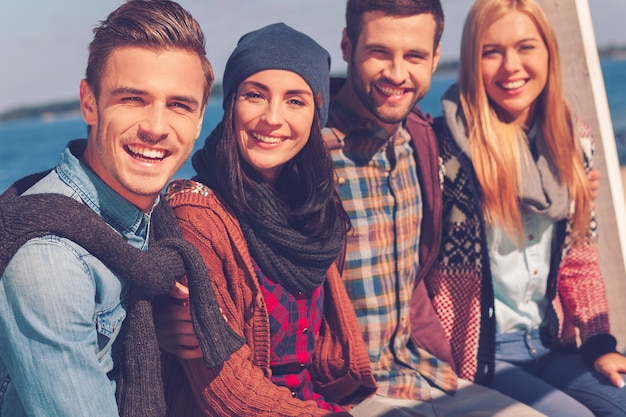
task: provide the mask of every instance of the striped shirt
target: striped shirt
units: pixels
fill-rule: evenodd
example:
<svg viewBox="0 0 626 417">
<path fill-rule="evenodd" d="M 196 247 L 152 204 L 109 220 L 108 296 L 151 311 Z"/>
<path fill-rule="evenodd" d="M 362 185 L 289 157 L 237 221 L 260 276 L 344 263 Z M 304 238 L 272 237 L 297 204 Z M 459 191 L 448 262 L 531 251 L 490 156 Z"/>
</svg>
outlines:
<svg viewBox="0 0 626 417">
<path fill-rule="evenodd" d="M 427 400 L 431 399 L 429 382 L 419 373 L 427 368 L 432 375 L 440 363 L 436 358 L 421 361 L 417 350 L 410 340 L 409 305 L 415 284 L 418 266 L 418 249 L 422 211 L 420 190 L 409 132 L 401 127 L 390 137 L 377 125 L 363 121 L 337 102 L 331 102 L 329 127 L 324 132 L 327 143 L 340 139 L 341 147 L 330 146 L 340 195 L 354 229 L 349 234 L 343 276 L 347 291 L 351 299 L 367 346 L 375 377 L 379 385 L 378 394 L 399 398 Z"/>
</svg>

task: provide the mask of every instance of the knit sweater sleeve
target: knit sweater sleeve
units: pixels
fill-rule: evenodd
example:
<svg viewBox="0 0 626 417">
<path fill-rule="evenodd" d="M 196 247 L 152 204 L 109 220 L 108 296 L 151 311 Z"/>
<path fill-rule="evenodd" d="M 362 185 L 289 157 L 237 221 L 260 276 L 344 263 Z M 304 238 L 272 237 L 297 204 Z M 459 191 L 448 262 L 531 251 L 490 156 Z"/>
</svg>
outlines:
<svg viewBox="0 0 626 417">
<path fill-rule="evenodd" d="M 315 350 L 310 368 L 311 378 L 316 387 L 315 391 L 323 395 L 326 400 L 342 404 L 356 404 L 376 391 L 376 384 L 371 367 L 369 356 L 358 323 L 355 313 L 341 277 L 336 267 L 332 265 L 328 272 L 325 284 L 324 303 L 324 317 L 320 331 L 315 343 Z"/>
<path fill-rule="evenodd" d="M 180 360 L 180 366 L 186 375 L 189 390 L 172 388 L 176 380 L 174 367 L 165 370 L 168 375 L 166 391 L 170 397 L 170 415 L 183 416 L 191 415 L 224 416 L 321 416 L 330 413 L 317 407 L 316 402 L 295 400 L 287 388 L 274 385 L 269 378 L 269 324 L 259 292 L 254 291 L 254 274 L 245 242 L 235 219 L 227 213 L 215 198 L 191 194 L 185 200 L 197 200 L 197 204 L 174 206 L 184 238 L 197 247 L 204 260 L 214 287 L 218 301 L 230 326 L 247 342 L 220 367 L 211 369 L 204 366 L 201 360 Z M 211 201 L 211 209 L 206 205 Z"/>
<path fill-rule="evenodd" d="M 564 323 L 561 338 L 562 342 L 567 343 L 573 342 L 576 336 L 575 329 L 577 329 L 582 342 L 581 353 L 586 361 L 591 364 L 601 355 L 615 351 L 615 338 L 609 334 L 608 304 L 605 287 L 599 264 L 599 255 L 597 237 L 595 227 L 596 223 L 595 214 L 590 221 L 590 232 L 588 238 L 572 242 L 570 240 L 571 236 L 568 234 L 558 277 L 558 290 L 559 298 L 563 308 Z M 585 168 L 589 170 L 593 165 L 593 138 L 589 129 L 584 123 L 579 122 L 578 131 L 583 154 Z M 567 231 L 572 230 L 570 224 Z"/>
</svg>

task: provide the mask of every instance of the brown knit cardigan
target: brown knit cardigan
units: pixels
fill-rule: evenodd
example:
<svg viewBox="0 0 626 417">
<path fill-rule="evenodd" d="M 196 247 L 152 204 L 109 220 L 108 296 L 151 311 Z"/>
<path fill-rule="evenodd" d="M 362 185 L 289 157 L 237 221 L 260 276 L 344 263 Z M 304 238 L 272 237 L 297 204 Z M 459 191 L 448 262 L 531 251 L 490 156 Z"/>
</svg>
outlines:
<svg viewBox="0 0 626 417">
<path fill-rule="evenodd" d="M 287 388 L 277 386 L 270 381 L 270 333 L 268 312 L 259 287 L 245 240 L 236 218 L 223 207 L 214 194 L 197 182 L 187 181 L 182 190 L 167 197 L 176 214 L 184 238 L 198 248 L 207 266 L 220 306 L 233 329 L 245 338 L 246 343 L 227 360 L 221 368 L 208 369 L 201 360 L 181 360 L 165 354 L 164 365 L 164 376 L 168 416 L 322 416 L 330 413 L 318 408 L 314 402 L 295 399 Z M 372 374 L 369 358 L 349 298 L 334 264 L 329 271 L 325 286 L 324 317 L 309 370 L 317 392 L 323 395 L 326 400 L 347 405 L 364 398 L 375 392 L 376 384 Z"/>
</svg>

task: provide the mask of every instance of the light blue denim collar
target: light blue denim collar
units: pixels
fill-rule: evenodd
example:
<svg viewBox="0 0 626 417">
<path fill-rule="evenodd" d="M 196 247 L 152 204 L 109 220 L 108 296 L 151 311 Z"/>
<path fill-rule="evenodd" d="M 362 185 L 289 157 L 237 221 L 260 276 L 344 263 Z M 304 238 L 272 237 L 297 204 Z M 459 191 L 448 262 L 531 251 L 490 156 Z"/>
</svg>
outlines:
<svg viewBox="0 0 626 417">
<path fill-rule="evenodd" d="M 97 176 L 96 174 L 78 160 L 87 146 L 87 140 L 80 139 L 69 142 L 62 154 L 56 171 L 60 179 L 65 183 L 81 198 L 83 202 L 97 213 L 109 224 L 121 234 L 134 246 L 141 248 L 147 245 L 150 216 L 151 212 L 146 214 L 122 197 Z M 159 196 L 153 207 L 159 202 Z"/>
</svg>

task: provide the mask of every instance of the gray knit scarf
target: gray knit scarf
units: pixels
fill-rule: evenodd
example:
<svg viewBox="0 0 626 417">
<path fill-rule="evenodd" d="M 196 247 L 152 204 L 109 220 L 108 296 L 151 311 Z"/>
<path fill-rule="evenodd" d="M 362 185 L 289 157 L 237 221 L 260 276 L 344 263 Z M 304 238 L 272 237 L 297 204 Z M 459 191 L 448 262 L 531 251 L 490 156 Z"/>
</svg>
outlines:
<svg viewBox="0 0 626 417">
<path fill-rule="evenodd" d="M 142 251 L 129 245 L 91 209 L 72 198 L 56 194 L 20 195 L 47 173 L 40 173 L 21 179 L 0 196 L 0 277 L 18 249 L 30 239 L 41 236 L 54 235 L 67 238 L 85 248 L 117 274 L 126 278 L 132 283 L 122 337 L 122 362 L 120 367 L 117 397 L 120 416 L 127 417 L 143 416 L 148 417 L 165 416 L 165 407 L 160 368 L 160 357 L 152 316 L 152 300 L 155 295 L 166 295 L 176 279 L 186 274 L 189 282 L 191 314 L 195 332 L 201 346 L 206 364 L 210 367 L 221 366 L 243 343 L 243 339 L 227 325 L 221 313 L 202 258 L 191 244 L 182 239 L 174 214 L 163 198 L 153 211 L 150 250 Z"/>
<path fill-rule="evenodd" d="M 245 200 L 253 207 L 251 211 L 255 215 L 247 215 L 243 213 L 235 213 L 240 225 L 252 257 L 267 276 L 284 287 L 293 294 L 300 292 L 308 295 L 323 284 L 328 270 L 343 248 L 344 234 L 339 232 L 340 222 L 336 219 L 334 232 L 330 238 L 324 239 L 308 236 L 299 232 L 290 225 L 285 214 L 285 204 L 277 193 L 268 184 L 251 179 L 244 184 Z M 212 184 L 219 179 L 213 170 L 215 163 L 217 142 L 221 140 L 224 130 L 224 123 L 222 120 L 205 141 L 205 145 L 192 156 L 192 164 L 198 175 L 194 178 L 212 188 Z"/>
<path fill-rule="evenodd" d="M 546 218 L 555 221 L 563 219 L 567 216 L 569 207 L 569 195 L 567 187 L 561 186 L 556 173 L 556 169 L 550 161 L 544 139 L 540 129 L 533 128 L 529 134 L 529 146 L 520 146 L 520 151 L 522 155 L 522 160 L 527 162 L 521 164 L 521 186 L 518 192 L 518 197 L 523 210 Z M 453 84 L 444 94 L 442 98 L 442 111 L 448 128 L 454 141 L 461 151 L 471 160 L 471 154 L 467 134 L 467 124 L 460 104 L 458 84 Z"/>
<path fill-rule="evenodd" d="M 253 182 L 254 192 L 255 197 L 250 199 L 253 203 L 257 216 L 239 216 L 239 221 L 253 259 L 257 262 L 265 274 L 272 279 L 278 282 L 292 293 L 300 292 L 308 295 L 324 283 L 328 269 L 339 254 L 343 246 L 343 234 L 335 233 L 328 239 L 322 239 L 305 235 L 297 231 L 289 225 L 283 211 L 283 203 L 273 190 L 266 184 Z"/>
</svg>

